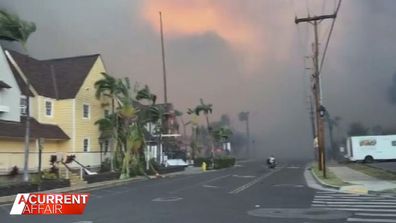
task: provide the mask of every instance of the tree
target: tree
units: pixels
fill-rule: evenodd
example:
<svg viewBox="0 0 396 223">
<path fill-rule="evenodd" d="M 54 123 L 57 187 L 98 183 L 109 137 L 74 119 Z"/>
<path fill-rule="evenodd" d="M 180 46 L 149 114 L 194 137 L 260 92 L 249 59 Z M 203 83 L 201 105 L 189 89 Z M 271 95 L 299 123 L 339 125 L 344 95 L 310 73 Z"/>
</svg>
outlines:
<svg viewBox="0 0 396 223">
<path fill-rule="evenodd" d="M 136 100 L 140 101 L 141 100 L 146 100 L 150 101 L 153 105 L 156 103 L 157 96 L 154 94 L 152 94 L 148 86 L 146 84 L 145 87 L 137 92 L 136 99 Z"/>
<path fill-rule="evenodd" d="M 247 153 L 249 156 L 250 150 L 250 135 L 249 118 L 249 112 L 240 112 L 238 115 L 239 119 L 241 122 L 245 122 L 246 123 L 246 127 L 247 143 Z"/>
<path fill-rule="evenodd" d="M 21 19 L 16 15 L 11 14 L 4 10 L 0 10 L 0 40 L 12 41 L 19 42 L 22 46 L 27 55 L 28 53 L 27 46 L 26 46 L 28 39 L 32 33 L 36 31 L 36 25 L 32 22 L 28 22 Z M 28 92 L 26 96 L 27 102 L 25 125 L 25 139 L 24 162 L 24 171 L 23 178 L 26 183 L 29 179 L 28 168 L 29 150 L 30 136 L 30 105 L 29 101 L 30 101 L 29 95 L 30 83 L 29 79 L 27 77 L 27 84 Z"/>
<path fill-rule="evenodd" d="M 11 14 L 4 10 L 0 10 L 0 39 L 2 40 L 19 42 L 22 46 L 27 53 L 27 51 L 26 44 L 31 34 L 35 32 L 36 30 L 36 25 L 32 22 L 25 21 L 19 18 L 17 15 Z"/>
<path fill-rule="evenodd" d="M 122 82 L 119 80 L 104 72 L 101 72 L 103 78 L 95 82 L 94 86 L 96 90 L 95 95 L 98 100 L 104 100 L 109 99 L 111 102 L 111 116 L 109 116 L 110 120 L 103 120 L 101 124 L 111 122 L 111 125 L 107 125 L 107 127 L 112 129 L 106 129 L 107 133 L 111 131 L 111 154 L 110 159 L 111 167 L 111 171 L 114 171 L 114 158 L 118 144 L 118 117 L 115 110 L 116 108 L 116 102 L 120 102 L 120 95 L 126 95 L 126 88 L 122 86 Z M 103 125 L 98 128 L 102 127 L 102 131 L 104 127 Z"/>
<path fill-rule="evenodd" d="M 193 113 L 198 116 L 202 113 L 205 115 L 208 133 L 209 133 L 209 143 L 211 147 L 211 158 L 214 159 L 214 147 L 212 138 L 210 132 L 211 132 L 211 128 L 209 120 L 209 114 L 213 113 L 212 112 L 212 104 L 205 104 L 202 98 L 200 100 L 200 104 L 193 109 L 188 109 L 187 113 L 189 114 L 193 114 Z M 213 161 L 212 163 L 214 163 Z"/>
</svg>

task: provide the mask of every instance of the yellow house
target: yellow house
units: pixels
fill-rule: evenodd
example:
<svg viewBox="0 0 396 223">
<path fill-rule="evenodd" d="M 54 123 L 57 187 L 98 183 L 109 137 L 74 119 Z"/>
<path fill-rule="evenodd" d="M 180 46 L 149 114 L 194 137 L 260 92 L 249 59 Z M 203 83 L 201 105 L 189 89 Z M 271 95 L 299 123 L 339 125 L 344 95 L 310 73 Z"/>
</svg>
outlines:
<svg viewBox="0 0 396 223">
<path fill-rule="evenodd" d="M 31 139 L 29 159 L 29 169 L 33 171 L 38 169 L 38 158 L 39 144 L 42 143 L 42 164 L 43 168 L 49 167 L 49 160 L 51 155 L 65 156 L 73 153 L 79 162 L 86 166 L 99 166 L 102 160 L 109 155 L 107 151 L 109 142 L 100 142 L 100 133 L 95 122 L 104 116 L 107 111 L 103 108 L 102 103 L 95 98 L 95 90 L 94 83 L 102 77 L 101 72 L 106 72 L 100 54 L 47 60 L 38 60 L 16 52 L 6 50 L 5 54 L 9 65 L 21 92 L 21 97 L 14 100 L 20 100 L 21 119 L 15 122 L 0 120 L 0 172 L 6 173 L 14 166 L 18 166 L 21 170 L 23 166 L 24 137 L 25 133 L 24 122 L 26 115 L 27 96 L 29 96 L 29 112 L 31 119 Z M 30 88 L 27 87 L 27 80 L 30 80 Z M 4 130 L 11 127 L 10 131 Z"/>
</svg>

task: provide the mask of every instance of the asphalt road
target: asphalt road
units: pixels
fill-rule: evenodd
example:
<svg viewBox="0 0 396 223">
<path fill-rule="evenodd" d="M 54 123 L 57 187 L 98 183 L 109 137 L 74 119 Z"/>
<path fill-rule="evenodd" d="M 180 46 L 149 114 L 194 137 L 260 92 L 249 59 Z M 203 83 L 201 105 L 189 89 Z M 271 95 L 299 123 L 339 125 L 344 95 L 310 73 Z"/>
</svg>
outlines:
<svg viewBox="0 0 396 223">
<path fill-rule="evenodd" d="M 379 168 L 392 172 L 396 173 L 396 161 L 390 161 L 386 162 L 377 162 L 369 164 L 369 165 Z"/>
<path fill-rule="evenodd" d="M 10 206 L 0 206 L 0 223 L 11 223 L 15 222 L 44 223 L 75 223 L 146 222 L 174 223 L 243 222 L 311 223 L 316 222 L 356 222 L 360 219 L 372 218 L 376 220 L 387 219 L 383 222 L 396 222 L 396 216 L 382 216 L 388 214 L 396 213 L 396 199 L 359 196 L 357 200 L 377 202 L 389 199 L 389 207 L 380 207 L 382 211 L 388 208 L 390 212 L 379 212 L 381 213 L 366 211 L 360 204 L 353 210 L 343 210 L 346 206 L 338 206 L 351 197 L 340 193 L 311 189 L 305 184 L 304 173 L 305 162 L 292 161 L 279 164 L 279 168 L 272 170 L 267 169 L 262 162 L 249 162 L 241 163 L 233 168 L 208 173 L 134 182 L 126 185 L 110 188 L 91 191 L 91 196 L 84 215 L 70 216 L 9 216 Z M 364 217 L 357 215 L 360 214 L 375 214 L 369 217 Z"/>
</svg>

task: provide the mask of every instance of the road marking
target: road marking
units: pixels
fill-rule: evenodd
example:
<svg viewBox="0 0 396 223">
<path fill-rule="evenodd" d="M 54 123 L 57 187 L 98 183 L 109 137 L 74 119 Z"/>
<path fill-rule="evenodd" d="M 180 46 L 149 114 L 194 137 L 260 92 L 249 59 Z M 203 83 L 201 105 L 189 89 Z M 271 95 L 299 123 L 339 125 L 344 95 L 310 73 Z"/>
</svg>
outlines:
<svg viewBox="0 0 396 223">
<path fill-rule="evenodd" d="M 205 184 L 213 182 L 230 176 L 232 175 L 222 175 L 224 176 L 220 176 L 206 181 L 199 183 L 201 184 Z"/>
<path fill-rule="evenodd" d="M 352 207 L 363 208 L 367 207 L 368 208 L 396 208 L 396 205 L 359 205 L 361 204 L 356 205 L 338 204 L 312 204 L 312 207 Z"/>
<path fill-rule="evenodd" d="M 296 184 L 298 185 L 292 184 L 276 184 L 271 186 L 278 187 L 294 187 L 301 188 L 305 186 L 303 185 Z"/>
<path fill-rule="evenodd" d="M 300 169 L 302 167 L 294 166 L 290 166 L 285 168 L 289 169 Z"/>
<path fill-rule="evenodd" d="M 355 213 L 355 215 L 360 216 L 369 216 L 384 217 L 396 217 L 396 214 L 380 213 Z"/>
<path fill-rule="evenodd" d="M 174 196 L 175 197 L 170 196 L 172 197 L 159 197 L 152 200 L 152 201 L 157 202 L 172 202 L 179 201 L 183 199 L 182 197 L 178 197 Z"/>
<path fill-rule="evenodd" d="M 243 178 L 254 178 L 257 176 L 245 175 L 232 175 L 232 177 Z"/>
<path fill-rule="evenodd" d="M 268 177 L 273 174 L 281 170 L 283 168 L 279 168 L 266 174 L 261 176 L 262 177 L 256 178 L 256 179 L 245 184 L 237 188 L 232 191 L 228 192 L 231 194 L 236 194 L 241 192 L 245 190 L 259 182 L 265 178 Z"/>
<path fill-rule="evenodd" d="M 218 186 L 208 185 L 203 185 L 203 187 L 210 188 L 218 188 Z"/>
<path fill-rule="evenodd" d="M 374 219 L 358 218 L 348 218 L 347 221 L 350 222 L 367 222 L 384 223 L 396 223 L 396 220 L 390 219 Z"/>
<path fill-rule="evenodd" d="M 356 204 L 356 201 L 336 201 L 332 202 L 324 201 L 313 201 L 313 203 L 318 204 L 353 204 L 351 205 Z M 362 201 L 358 203 L 363 204 L 370 204 L 387 205 L 391 205 L 396 203 L 392 202 L 378 202 L 366 201 Z"/>
<path fill-rule="evenodd" d="M 360 212 L 364 211 L 373 212 L 390 212 L 395 213 L 396 211 L 396 209 L 375 209 L 359 208 L 326 208 L 324 209 L 332 210 L 336 210 L 351 211 L 355 211 Z"/>
<path fill-rule="evenodd" d="M 326 199 L 320 198 L 318 199 L 314 199 L 314 201 L 318 201 L 333 202 L 396 202 L 396 200 L 392 199 L 389 200 L 385 199 Z"/>
</svg>

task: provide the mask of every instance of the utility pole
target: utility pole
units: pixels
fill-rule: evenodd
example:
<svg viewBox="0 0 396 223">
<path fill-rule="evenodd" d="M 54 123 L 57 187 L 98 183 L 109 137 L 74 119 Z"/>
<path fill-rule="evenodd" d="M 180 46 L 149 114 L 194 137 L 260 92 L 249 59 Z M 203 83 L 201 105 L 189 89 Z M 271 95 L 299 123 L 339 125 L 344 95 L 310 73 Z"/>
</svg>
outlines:
<svg viewBox="0 0 396 223">
<path fill-rule="evenodd" d="M 160 28 L 161 40 L 162 58 L 163 77 L 164 89 L 164 103 L 166 104 L 168 102 L 167 97 L 167 83 L 166 72 L 165 55 L 164 43 L 163 34 L 162 14 L 160 10 L 159 14 L 160 18 Z"/>
<path fill-rule="evenodd" d="M 319 151 L 319 169 L 323 171 L 323 177 L 327 177 L 326 174 L 325 147 L 324 149 L 325 145 L 324 138 L 325 140 L 324 129 L 324 121 L 322 113 L 323 113 L 322 108 L 324 108 L 322 104 L 321 97 L 320 75 L 319 68 L 319 53 L 318 30 L 318 24 L 322 21 L 326 19 L 335 19 L 337 14 L 336 13 L 329 15 L 325 15 L 302 18 L 295 18 L 295 23 L 298 24 L 302 22 L 306 22 L 312 24 L 314 27 L 314 41 L 315 39 L 314 48 L 314 57 L 313 55 L 314 69 L 313 80 L 314 82 L 313 91 L 315 103 L 315 109 L 316 127 L 317 125 L 316 132 L 316 137 L 318 137 Z"/>
</svg>

